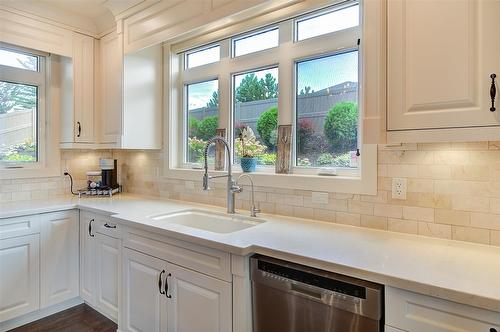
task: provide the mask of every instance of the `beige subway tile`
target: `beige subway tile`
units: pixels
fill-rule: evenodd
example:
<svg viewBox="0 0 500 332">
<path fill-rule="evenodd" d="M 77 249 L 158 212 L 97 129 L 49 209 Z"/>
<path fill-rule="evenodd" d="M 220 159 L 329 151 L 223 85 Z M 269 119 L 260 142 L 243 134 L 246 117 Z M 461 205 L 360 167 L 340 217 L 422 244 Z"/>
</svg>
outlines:
<svg viewBox="0 0 500 332">
<path fill-rule="evenodd" d="M 490 231 L 485 229 L 469 227 L 456 226 L 452 226 L 452 239 L 457 240 L 477 243 L 486 244 L 490 244 Z"/>
<path fill-rule="evenodd" d="M 451 143 L 447 142 L 442 142 L 444 143 L 421 143 L 417 144 L 417 149 L 420 151 L 442 151 L 451 150 Z"/>
<path fill-rule="evenodd" d="M 418 177 L 420 178 L 433 179 L 450 179 L 451 177 L 451 170 L 450 166 L 446 165 L 418 165 Z"/>
<path fill-rule="evenodd" d="M 385 177 L 387 176 L 387 165 L 379 164 L 378 167 L 378 171 L 377 169 L 378 175 L 378 176 Z"/>
<path fill-rule="evenodd" d="M 469 226 L 470 224 L 471 213 L 466 211 L 462 211 L 442 209 L 435 209 L 435 223 L 454 225 Z"/>
<path fill-rule="evenodd" d="M 31 191 L 31 199 L 44 199 L 49 197 L 49 191 L 47 190 L 33 190 L 35 191 Z"/>
<path fill-rule="evenodd" d="M 420 193 L 411 192 L 407 192 L 405 200 L 393 198 L 392 197 L 389 193 L 387 202 L 389 205 L 393 205 L 404 206 L 402 205 L 411 206 L 417 206 L 419 201 Z"/>
<path fill-rule="evenodd" d="M 433 222 L 434 220 L 434 209 L 432 208 L 415 207 L 411 206 L 403 206 L 403 219 L 414 220 Z"/>
<path fill-rule="evenodd" d="M 500 231 L 495 230 L 491 230 L 490 239 L 490 241 L 491 245 L 500 246 Z"/>
<path fill-rule="evenodd" d="M 387 217 L 371 216 L 365 215 L 361 215 L 361 226 L 364 227 L 378 229 L 383 230 L 387 230 L 388 228 L 388 222 Z"/>
<path fill-rule="evenodd" d="M 440 152 L 435 152 L 434 157 L 434 163 L 437 165 L 456 165 L 467 164 L 469 161 L 470 156 L 469 152 L 465 151 L 438 151 Z"/>
<path fill-rule="evenodd" d="M 407 182 L 407 191 L 409 192 L 426 193 L 433 193 L 434 191 L 434 180 L 428 179 L 423 179 L 409 178 Z"/>
<path fill-rule="evenodd" d="M 335 212 L 330 210 L 320 209 L 313 209 L 313 219 L 322 221 L 331 222 L 335 222 Z"/>
<path fill-rule="evenodd" d="M 344 199 L 330 199 L 327 208 L 336 211 L 347 211 L 348 209 L 348 201 Z"/>
<path fill-rule="evenodd" d="M 380 151 L 378 155 L 380 163 L 385 164 L 434 164 L 434 153 L 430 151 L 409 151 L 403 150 L 401 151 Z"/>
<path fill-rule="evenodd" d="M 27 191 L 22 191 L 20 192 L 12 192 L 11 196 L 12 194 L 11 200 L 14 201 L 28 200 L 31 199 L 31 192 Z"/>
<path fill-rule="evenodd" d="M 487 142 L 489 143 L 488 148 L 491 150 L 500 150 L 500 141 L 489 141 L 491 142 Z"/>
<path fill-rule="evenodd" d="M 390 177 L 406 177 L 404 178 L 413 177 L 418 177 L 418 166 L 416 165 L 393 164 L 392 164 L 388 165 L 387 166 L 387 175 Z"/>
<path fill-rule="evenodd" d="M 491 196 L 490 181 L 474 181 L 452 180 L 435 180 L 434 185 L 434 189 L 435 193 L 442 194 L 456 194 L 478 196 Z"/>
<path fill-rule="evenodd" d="M 485 213 L 479 213 L 473 212 L 471 215 L 471 222 L 470 224 L 472 227 L 488 229 L 500 230 L 500 215 Z"/>
<path fill-rule="evenodd" d="M 388 221 L 388 230 L 390 231 L 402 233 L 414 234 L 418 234 L 418 222 L 413 220 L 405 220 L 401 219 L 389 218 Z"/>
<path fill-rule="evenodd" d="M 418 204 L 416 205 L 423 207 L 438 208 L 451 209 L 452 205 L 452 196 L 448 194 L 440 194 L 424 193 L 420 193 L 418 199 Z"/>
<path fill-rule="evenodd" d="M 401 218 L 402 216 L 402 207 L 400 206 L 384 204 L 375 204 L 374 207 L 374 215 L 377 216 L 387 217 L 394 218 Z"/>
<path fill-rule="evenodd" d="M 374 208 L 374 204 L 369 202 L 355 201 L 349 200 L 348 203 L 348 211 L 352 213 L 364 214 L 369 215 L 373 215 Z"/>
<path fill-rule="evenodd" d="M 472 211 L 479 212 L 488 212 L 490 203 L 489 198 L 485 197 L 470 196 L 456 195 L 452 195 L 452 208 L 456 210 Z"/>
<path fill-rule="evenodd" d="M 490 198 L 490 212 L 496 214 L 500 214 L 500 199 L 498 198 Z"/>
<path fill-rule="evenodd" d="M 360 226 L 360 215 L 358 214 L 349 213 L 341 212 L 336 212 L 335 217 L 336 221 L 334 222 L 341 224 L 357 226 Z"/>
<path fill-rule="evenodd" d="M 490 150 L 486 151 L 469 151 L 469 163 L 475 165 L 479 165 L 483 164 L 490 165 L 494 163 L 500 162 L 500 150 Z"/>
<path fill-rule="evenodd" d="M 378 191 L 377 195 L 361 195 L 360 199 L 364 202 L 381 203 L 387 203 L 388 197 L 388 192 L 386 191 Z"/>
<path fill-rule="evenodd" d="M 483 181 L 488 181 L 490 178 L 490 167 L 487 165 L 452 165 L 451 170 L 452 178 L 456 180 L 462 180 Z"/>
<path fill-rule="evenodd" d="M 313 210 L 312 208 L 298 207 L 295 206 L 293 209 L 293 213 L 294 217 L 300 218 L 311 219 L 313 218 Z"/>
<path fill-rule="evenodd" d="M 378 177 L 377 182 L 378 180 L 378 188 L 379 190 L 390 191 L 392 190 L 392 178 L 386 177 Z"/>
<path fill-rule="evenodd" d="M 293 216 L 294 210 L 293 211 L 293 206 L 289 205 L 281 204 L 275 204 L 275 210 L 276 214 L 280 215 L 289 216 Z"/>
<path fill-rule="evenodd" d="M 452 236 L 451 231 L 451 225 L 447 225 L 432 223 L 423 222 L 419 222 L 418 225 L 418 234 L 420 235 L 447 239 L 451 239 Z"/>
<path fill-rule="evenodd" d="M 481 151 L 482 150 L 488 150 L 489 146 L 488 142 L 486 141 L 481 141 L 479 142 L 452 142 L 452 150 L 464 151 L 475 150 Z"/>
</svg>

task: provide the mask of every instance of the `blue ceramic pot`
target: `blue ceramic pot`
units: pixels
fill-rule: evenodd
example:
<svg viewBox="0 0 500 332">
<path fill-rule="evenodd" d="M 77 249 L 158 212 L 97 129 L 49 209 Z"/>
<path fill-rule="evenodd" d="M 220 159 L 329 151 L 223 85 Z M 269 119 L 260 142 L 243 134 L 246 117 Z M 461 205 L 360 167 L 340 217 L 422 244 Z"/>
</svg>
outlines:
<svg viewBox="0 0 500 332">
<path fill-rule="evenodd" d="M 241 157 L 240 163 L 241 161 L 241 167 L 244 173 L 245 172 L 254 172 L 256 168 L 257 162 L 257 158 L 255 158 Z"/>
</svg>

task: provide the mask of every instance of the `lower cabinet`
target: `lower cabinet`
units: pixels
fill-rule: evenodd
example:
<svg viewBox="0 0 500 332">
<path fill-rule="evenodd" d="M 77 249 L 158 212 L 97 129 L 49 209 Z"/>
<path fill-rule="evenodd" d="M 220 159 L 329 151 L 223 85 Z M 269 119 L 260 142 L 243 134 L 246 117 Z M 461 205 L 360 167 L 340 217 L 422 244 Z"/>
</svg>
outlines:
<svg viewBox="0 0 500 332">
<path fill-rule="evenodd" d="M 114 237 L 112 232 L 107 235 L 98 232 L 98 225 L 108 217 L 97 214 L 81 211 L 80 216 L 80 295 L 84 301 L 108 317 L 116 321 L 118 320 L 119 297 L 119 274 L 121 261 L 120 246 L 120 240 L 118 236 Z"/>
<path fill-rule="evenodd" d="M 39 273 L 40 252 L 39 251 L 39 233 L 29 235 L 0 240 L 0 322 L 37 310 L 40 302 Z"/>
<path fill-rule="evenodd" d="M 386 287 L 386 323 L 391 328 L 386 328 L 386 332 L 402 331 L 411 332 L 484 332 L 489 332 L 500 331 L 500 313 L 490 311 L 448 301 L 395 288 L 390 287 Z M 392 327 L 399 328 L 394 330 Z"/>
<path fill-rule="evenodd" d="M 193 271 L 143 253 L 142 253 L 124 247 L 123 252 L 123 313 L 122 317 L 123 321 L 120 327 L 121 331 L 145 331 L 157 332 L 161 331 L 178 332 L 184 331 L 195 332 L 228 332 L 232 330 L 232 292 L 230 283 Z"/>
<path fill-rule="evenodd" d="M 72 210 L 45 214 L 41 214 L 41 307 L 44 308 L 79 296 L 79 263 L 77 258 L 79 257 L 79 236 L 78 211 Z"/>
</svg>

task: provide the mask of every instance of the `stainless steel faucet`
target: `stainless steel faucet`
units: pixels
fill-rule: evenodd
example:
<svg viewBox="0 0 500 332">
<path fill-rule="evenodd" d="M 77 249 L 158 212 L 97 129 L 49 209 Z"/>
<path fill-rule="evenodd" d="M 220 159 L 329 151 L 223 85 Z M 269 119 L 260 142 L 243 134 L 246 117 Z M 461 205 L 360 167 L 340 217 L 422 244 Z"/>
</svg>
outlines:
<svg viewBox="0 0 500 332">
<path fill-rule="evenodd" d="M 252 177 L 248 174 L 241 174 L 238 178 L 237 182 L 238 186 L 240 182 L 240 179 L 244 178 L 248 178 L 250 182 L 251 186 L 251 202 L 250 213 L 251 217 L 257 217 L 257 213 L 259 213 L 261 212 L 260 208 L 256 207 L 255 203 L 254 194 L 254 185 Z"/>
<path fill-rule="evenodd" d="M 235 194 L 242 191 L 241 187 L 236 184 L 233 178 L 232 174 L 232 170 L 231 153 L 229 145 L 225 139 L 219 136 L 216 136 L 208 141 L 205 147 L 204 154 L 204 170 L 205 172 L 203 178 L 203 190 L 210 190 L 209 184 L 209 180 L 216 178 L 227 177 L 227 213 L 231 214 L 235 214 Z M 208 173 L 208 150 L 211 144 L 216 143 L 214 142 L 219 142 L 223 143 L 226 149 L 227 161 L 227 175 L 210 176 Z"/>
</svg>

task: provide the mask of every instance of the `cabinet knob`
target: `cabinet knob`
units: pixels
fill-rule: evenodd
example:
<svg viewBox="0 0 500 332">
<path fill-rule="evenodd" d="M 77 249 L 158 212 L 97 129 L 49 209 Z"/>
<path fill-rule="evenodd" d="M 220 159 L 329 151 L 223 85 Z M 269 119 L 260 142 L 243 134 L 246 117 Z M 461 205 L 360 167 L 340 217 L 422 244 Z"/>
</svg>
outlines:
<svg viewBox="0 0 500 332">
<path fill-rule="evenodd" d="M 496 110 L 495 104 L 496 90 L 496 83 L 495 81 L 496 77 L 497 77 L 495 73 L 494 73 L 490 75 L 491 81 L 490 93 L 491 101 L 491 106 L 490 110 L 491 112 L 495 112 Z M 491 330 L 490 332 L 492 332 Z"/>
</svg>

